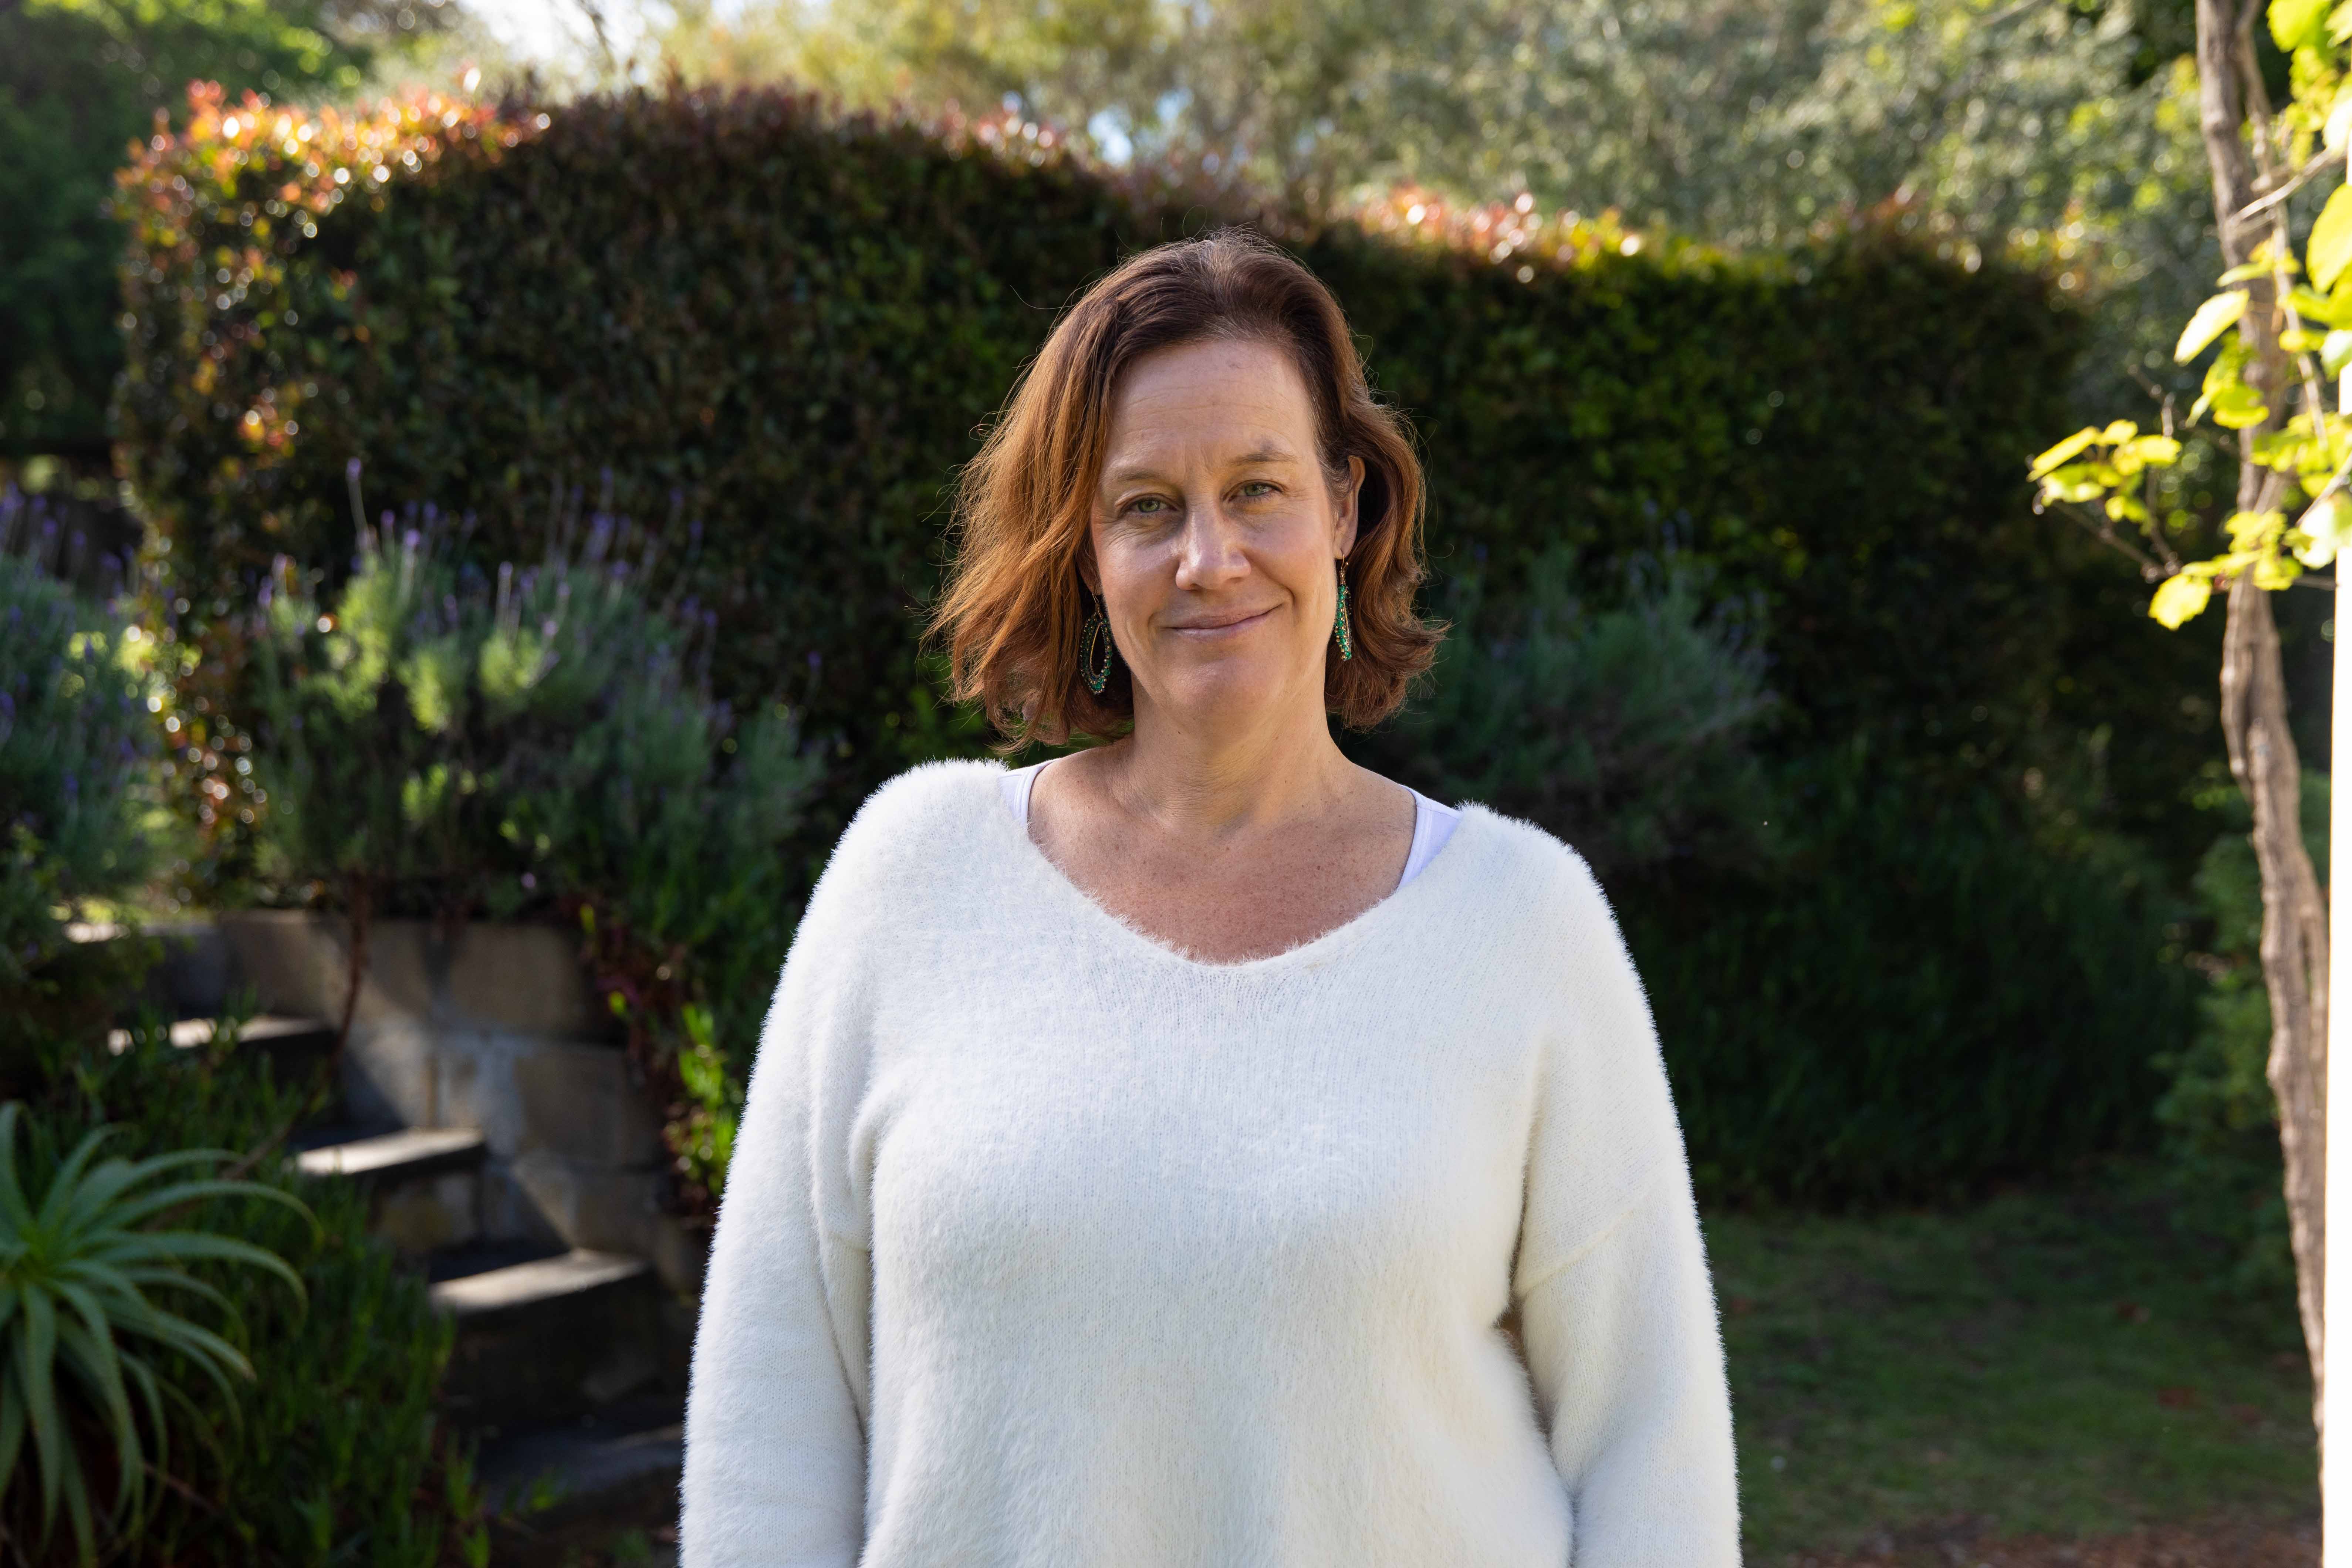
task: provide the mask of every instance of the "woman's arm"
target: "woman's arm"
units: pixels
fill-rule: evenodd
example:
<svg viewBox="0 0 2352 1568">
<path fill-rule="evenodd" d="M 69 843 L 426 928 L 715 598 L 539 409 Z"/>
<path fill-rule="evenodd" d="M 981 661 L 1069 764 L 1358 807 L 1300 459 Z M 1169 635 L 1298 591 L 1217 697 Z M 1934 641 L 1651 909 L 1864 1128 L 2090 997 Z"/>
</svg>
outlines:
<svg viewBox="0 0 2352 1568">
<path fill-rule="evenodd" d="M 1566 952 L 1557 1046 L 1540 1068 L 1514 1300 L 1550 1450 L 1571 1499 L 1574 1568 L 1731 1568 L 1739 1563 L 1738 1514 L 1730 1410 L 1717 1319 L 1685 1150 L 1647 1002 L 1600 890 L 1579 863 L 1570 898 L 1584 906 Z"/>
<path fill-rule="evenodd" d="M 1740 1561 L 1732 1429 L 1715 1306 L 1685 1172 L 1662 1171 L 1637 1203 L 1577 1256 L 1556 1268 L 1519 1299 L 1525 1349 L 1549 1426 L 1551 1454 L 1571 1496 L 1574 1568 L 1730 1568 Z"/>
<path fill-rule="evenodd" d="M 786 963 L 756 1057 L 712 1240 L 690 1373 L 679 1524 L 680 1568 L 851 1568 L 861 1552 L 864 1525 L 869 1265 L 860 1231 L 841 1222 L 851 1205 L 839 1136 L 861 1073 L 851 1031 L 858 1010 L 845 993 L 854 966 L 824 939 L 824 889 L 819 889 Z"/>
</svg>

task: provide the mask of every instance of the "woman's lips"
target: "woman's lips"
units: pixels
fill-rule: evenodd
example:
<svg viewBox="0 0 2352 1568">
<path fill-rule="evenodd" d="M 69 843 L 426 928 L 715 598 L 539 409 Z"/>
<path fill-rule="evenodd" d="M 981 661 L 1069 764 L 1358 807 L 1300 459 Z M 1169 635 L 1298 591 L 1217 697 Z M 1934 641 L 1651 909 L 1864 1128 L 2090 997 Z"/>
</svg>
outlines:
<svg viewBox="0 0 2352 1568">
<path fill-rule="evenodd" d="M 1212 626 L 1179 626 L 1170 627 L 1171 631 L 1193 639 L 1209 640 L 1226 635 L 1241 632 L 1259 623 L 1273 613 L 1273 606 L 1235 621 Z"/>
</svg>

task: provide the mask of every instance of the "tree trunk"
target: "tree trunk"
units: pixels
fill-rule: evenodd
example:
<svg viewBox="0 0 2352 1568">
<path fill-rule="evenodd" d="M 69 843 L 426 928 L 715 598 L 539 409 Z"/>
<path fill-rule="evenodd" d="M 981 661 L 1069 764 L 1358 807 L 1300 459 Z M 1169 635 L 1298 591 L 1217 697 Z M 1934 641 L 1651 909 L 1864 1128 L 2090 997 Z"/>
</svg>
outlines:
<svg viewBox="0 0 2352 1568">
<path fill-rule="evenodd" d="M 2231 585 L 2222 671 L 2223 721 L 2233 773 L 2253 807 L 2255 848 L 2264 898 L 2261 953 L 2272 1014 L 2272 1037 L 2266 1075 L 2276 1097 L 2301 1321 L 2315 1381 L 2315 1424 L 2324 1369 L 2322 1312 L 2325 1243 L 2326 1058 L 2328 938 L 2325 902 L 2300 832 L 2300 765 L 2287 724 L 2278 639 L 2267 594 L 2242 573 Z"/>
<path fill-rule="evenodd" d="M 2323 1322 L 2327 968 L 2326 910 L 2301 834 L 2300 765 L 2288 723 L 2278 640 L 2267 594 L 2242 573 L 2230 584 L 2221 677 L 2222 722 L 2233 774 L 2250 804 L 2264 903 L 2261 953 L 2273 1023 L 2267 1075 L 2277 1102 L 2300 1315 L 2314 1381 L 2315 1428 L 2325 1367 Z M 2261 0 L 2197 0 L 2200 126 L 2212 177 L 2217 222 L 2226 266 L 2243 264 L 2268 226 L 2236 216 L 2257 195 L 2255 161 L 2242 129 L 2251 109 L 2260 127 L 2269 118 L 2252 50 L 2252 29 L 2262 13 Z M 2273 413 L 2264 426 L 2242 431 L 2237 509 L 2245 511 L 2268 510 L 2281 500 L 2282 480 L 2252 461 L 2253 438 L 2284 420 L 2294 377 L 2277 342 L 2273 291 L 2266 280 L 2255 280 L 2240 331 L 2255 354 L 2245 379 L 2261 389 Z"/>
</svg>

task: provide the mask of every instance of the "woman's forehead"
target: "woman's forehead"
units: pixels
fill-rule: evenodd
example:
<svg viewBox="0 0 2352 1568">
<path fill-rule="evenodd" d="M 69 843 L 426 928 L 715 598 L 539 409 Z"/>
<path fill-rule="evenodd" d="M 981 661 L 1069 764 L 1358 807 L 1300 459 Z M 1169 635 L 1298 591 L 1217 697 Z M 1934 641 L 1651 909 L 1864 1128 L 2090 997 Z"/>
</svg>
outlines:
<svg viewBox="0 0 2352 1568">
<path fill-rule="evenodd" d="M 1271 345 L 1250 341 L 1190 344 L 1158 352 L 1138 360 L 1122 381 L 1111 409 L 1106 475 L 1112 477 L 1129 461 L 1170 455 L 1175 449 L 1213 449 L 1226 461 L 1295 461 L 1312 447 L 1316 413 L 1291 357 Z"/>
</svg>

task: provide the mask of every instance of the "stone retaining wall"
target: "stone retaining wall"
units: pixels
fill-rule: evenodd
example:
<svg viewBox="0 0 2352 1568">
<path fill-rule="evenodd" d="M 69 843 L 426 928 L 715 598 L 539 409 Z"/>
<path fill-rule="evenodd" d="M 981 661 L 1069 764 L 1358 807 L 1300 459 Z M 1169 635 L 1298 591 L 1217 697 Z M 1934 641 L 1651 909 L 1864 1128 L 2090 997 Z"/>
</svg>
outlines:
<svg viewBox="0 0 2352 1568">
<path fill-rule="evenodd" d="M 365 970 L 344 1056 L 341 1086 L 352 1119 L 367 1131 L 408 1127 L 478 1128 L 487 1145 L 479 1220 L 482 1236 L 625 1253 L 651 1259 L 674 1291 L 698 1295 L 703 1233 L 662 1212 L 667 1157 L 657 1114 L 635 1083 L 613 1018 L 591 989 L 572 934 L 553 927 L 472 922 L 447 933 L 430 921 L 400 920 L 370 924 Z M 243 911 L 215 920 L 228 984 L 250 986 L 261 1010 L 340 1021 L 349 982 L 349 926 L 342 919 L 293 911 Z"/>
</svg>

